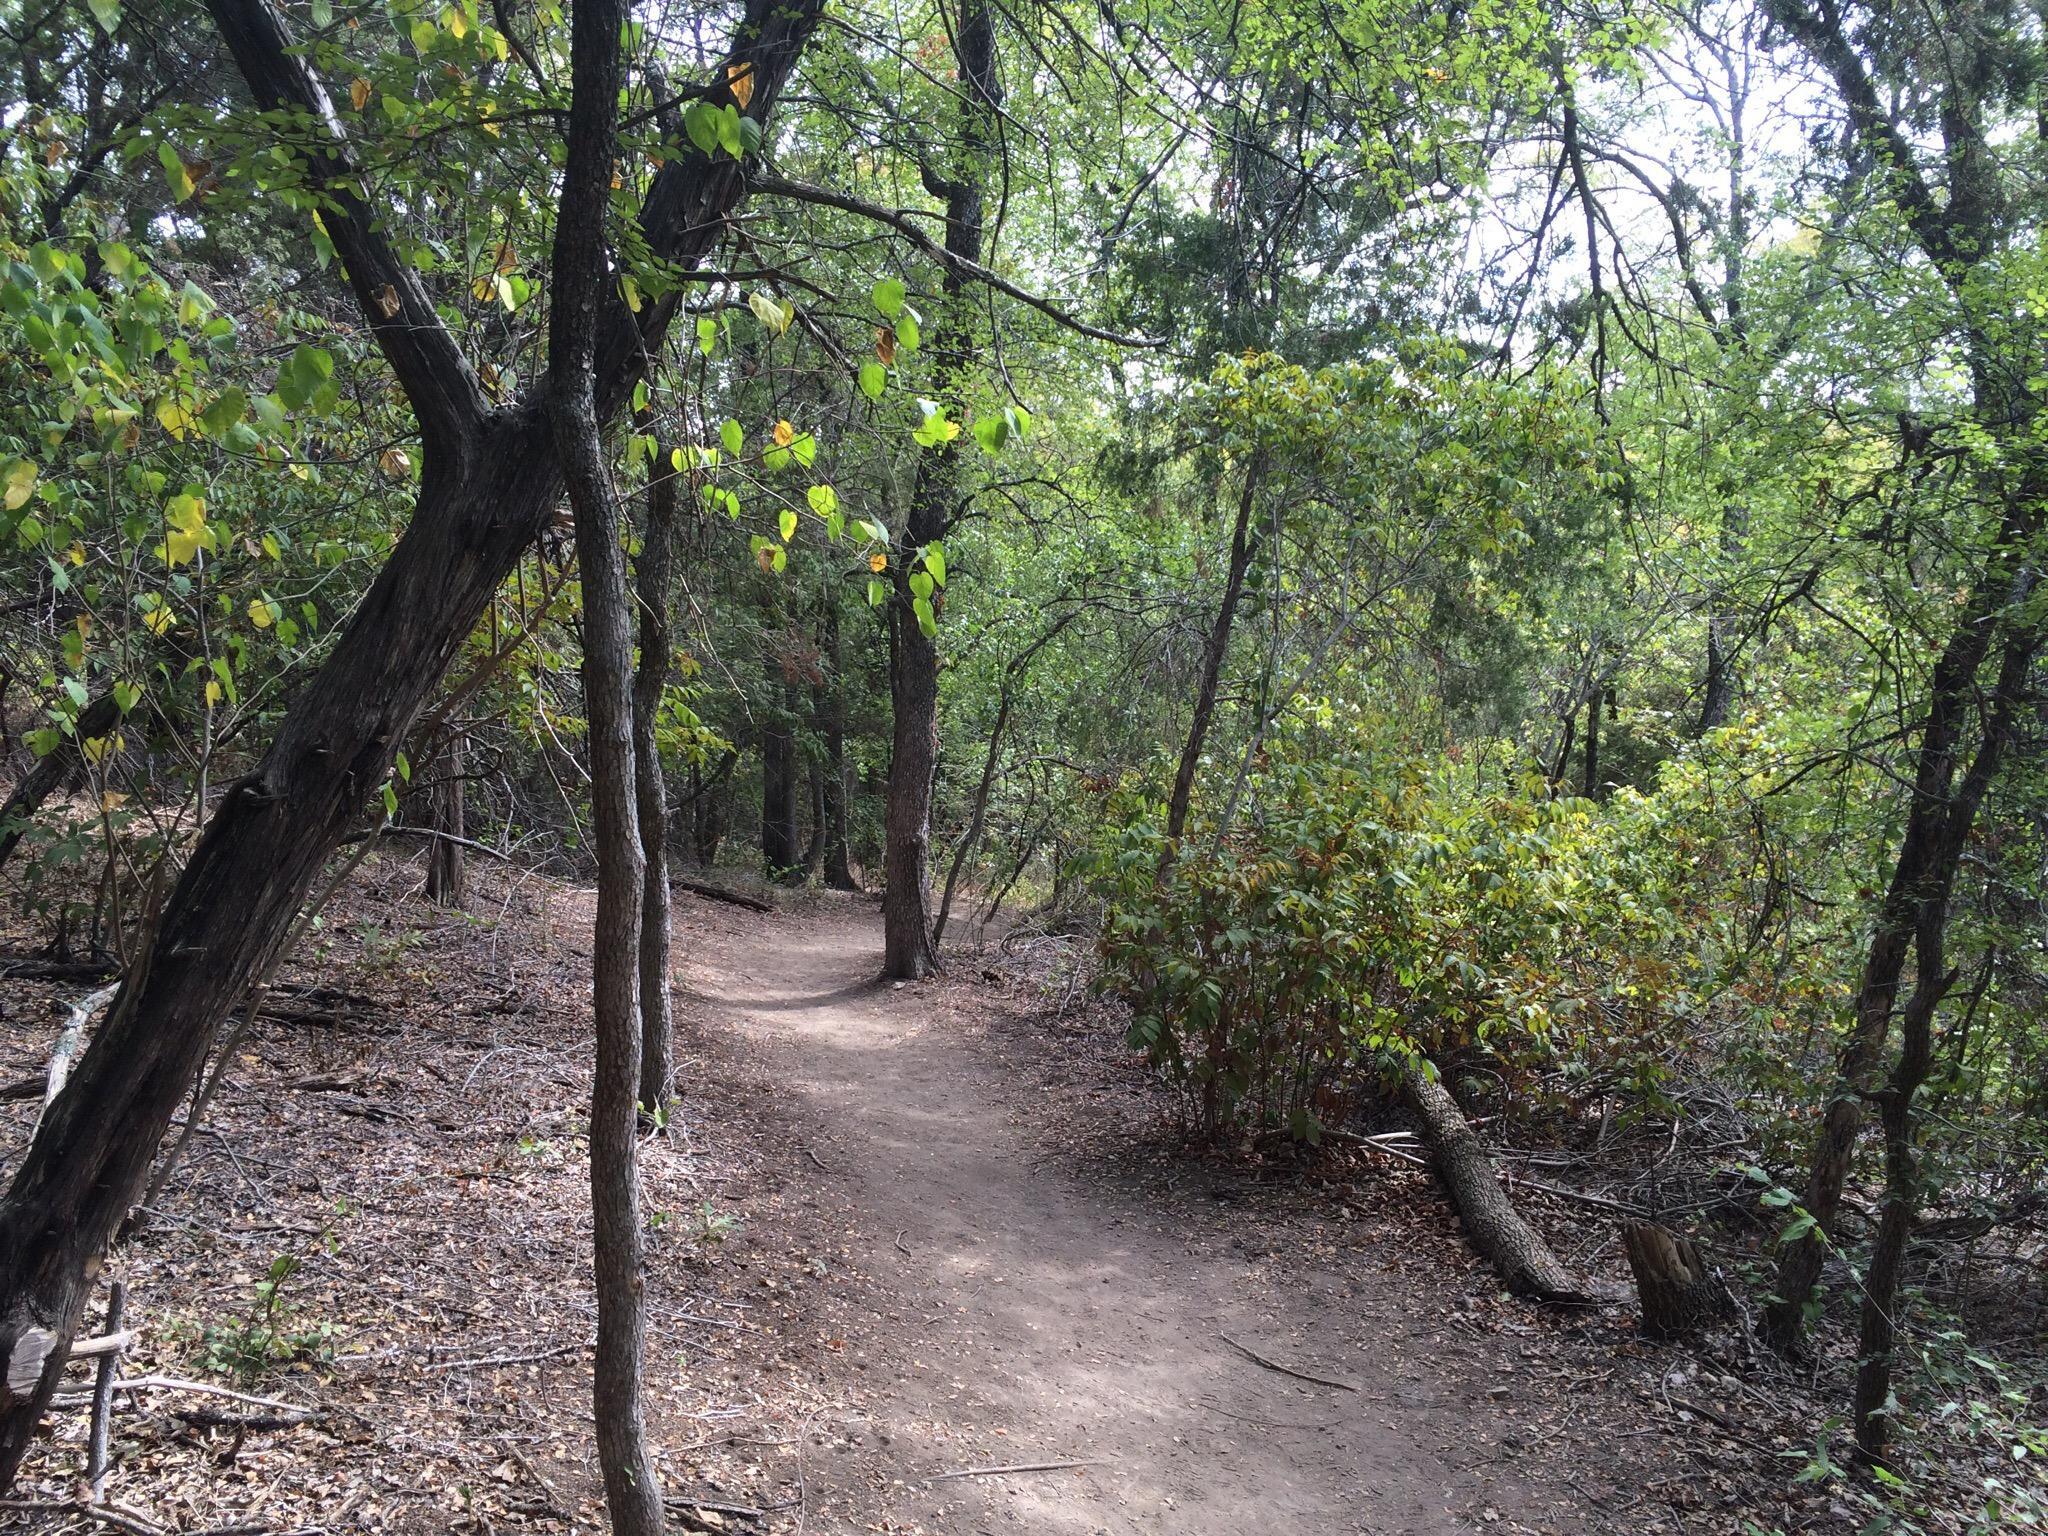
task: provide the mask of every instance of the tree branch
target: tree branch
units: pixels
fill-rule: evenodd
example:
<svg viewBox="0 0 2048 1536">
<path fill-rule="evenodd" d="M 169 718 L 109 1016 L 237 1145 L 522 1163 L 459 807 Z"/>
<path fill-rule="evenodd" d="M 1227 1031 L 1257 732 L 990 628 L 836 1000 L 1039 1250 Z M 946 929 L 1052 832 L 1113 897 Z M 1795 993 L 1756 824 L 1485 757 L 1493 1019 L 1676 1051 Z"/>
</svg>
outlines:
<svg viewBox="0 0 2048 1536">
<path fill-rule="evenodd" d="M 908 214 L 827 188 L 764 172 L 753 173 L 748 184 L 754 192 L 836 209 L 882 224 L 903 236 L 927 256 L 963 276 L 988 285 L 1080 335 L 1133 349 L 1158 349 L 1166 344 L 1165 338 L 1133 336 L 1096 327 L 1073 316 L 1045 298 L 1013 284 L 981 264 L 948 253 L 942 244 L 916 225 Z"/>
</svg>

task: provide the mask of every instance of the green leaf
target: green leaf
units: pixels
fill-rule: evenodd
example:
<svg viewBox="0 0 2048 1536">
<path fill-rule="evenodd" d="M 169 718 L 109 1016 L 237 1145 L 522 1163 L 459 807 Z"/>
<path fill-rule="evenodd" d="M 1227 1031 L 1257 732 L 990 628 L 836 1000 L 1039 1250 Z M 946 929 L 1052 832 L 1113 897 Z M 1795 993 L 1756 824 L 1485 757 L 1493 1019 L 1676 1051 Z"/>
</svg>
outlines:
<svg viewBox="0 0 2048 1536">
<path fill-rule="evenodd" d="M 943 586 L 946 580 L 946 562 L 943 549 L 939 544 L 935 543 L 924 547 L 921 553 L 922 563 L 937 584 Z"/>
<path fill-rule="evenodd" d="M 637 380 L 634 388 L 632 400 L 632 408 L 636 413 L 645 412 L 648 408 L 650 395 L 646 378 Z"/>
<path fill-rule="evenodd" d="M 935 588 L 935 584 L 930 574 L 924 571 L 917 571 L 910 574 L 906 582 L 916 598 L 929 600 Z"/>
<path fill-rule="evenodd" d="M 880 399 L 886 387 L 886 369 L 880 362 L 872 359 L 862 364 L 858 376 L 858 387 L 863 395 L 872 401 Z"/>
<path fill-rule="evenodd" d="M 906 311 L 896 322 L 895 333 L 899 347 L 906 351 L 915 351 L 919 344 L 921 333 L 918 321 L 912 313 Z"/>
<path fill-rule="evenodd" d="M 785 507 L 778 513 L 778 527 L 781 539 L 786 544 L 795 534 L 798 523 L 798 516 L 794 509 Z"/>
<path fill-rule="evenodd" d="M 743 453 L 745 442 L 744 431 L 735 419 L 727 419 L 720 428 L 720 439 L 727 453 L 736 457 Z"/>
<path fill-rule="evenodd" d="M 751 118 L 742 116 L 739 122 L 738 134 L 742 151 L 748 155 L 758 154 L 763 144 L 763 131 L 759 122 Z"/>
<path fill-rule="evenodd" d="M 715 151 L 719 142 L 717 109 L 704 100 L 691 103 L 684 115 L 684 125 L 686 134 L 696 148 L 708 155 Z"/>
<path fill-rule="evenodd" d="M 801 433 L 790 444 L 790 451 L 800 466 L 808 469 L 813 465 L 816 454 L 816 439 L 811 433 Z"/>
<path fill-rule="evenodd" d="M 999 453 L 1010 435 L 1010 427 L 1004 417 L 999 415 L 984 415 L 976 418 L 972 425 L 973 436 L 986 454 L 993 456 Z"/>
<path fill-rule="evenodd" d="M 895 319 L 903 309 L 907 295 L 905 284 L 896 278 L 887 278 L 877 282 L 871 291 L 871 298 L 877 310 L 886 318 Z"/>
<path fill-rule="evenodd" d="M 913 602 L 913 609 L 920 631 L 928 638 L 936 638 L 937 632 L 935 613 L 930 601 L 923 597 L 916 597 Z"/>
<path fill-rule="evenodd" d="M 809 506 L 818 516 L 829 518 L 835 511 L 838 505 L 836 490 L 831 485 L 821 484 L 811 486 L 806 493 Z"/>
<path fill-rule="evenodd" d="M 166 140 L 159 140 L 157 151 L 157 157 L 164 171 L 175 201 L 181 202 L 191 197 L 194 191 L 194 183 L 176 149 Z"/>
<path fill-rule="evenodd" d="M 120 20 L 122 5 L 121 0 L 89 0 L 89 8 L 93 16 L 104 31 L 110 35 L 115 32 Z"/>
<path fill-rule="evenodd" d="M 713 350 L 718 336 L 718 328 L 716 322 L 708 317 L 699 317 L 695 327 L 698 347 L 701 354 L 709 356 Z"/>
<path fill-rule="evenodd" d="M 886 600 L 887 590 L 887 584 L 881 579 L 871 577 L 867 584 L 867 597 L 870 607 L 878 607 Z"/>
<path fill-rule="evenodd" d="M 788 330 L 794 318 L 794 304 L 783 305 L 765 293 L 757 291 L 748 296 L 748 306 L 759 322 L 774 335 L 779 337 Z"/>
</svg>

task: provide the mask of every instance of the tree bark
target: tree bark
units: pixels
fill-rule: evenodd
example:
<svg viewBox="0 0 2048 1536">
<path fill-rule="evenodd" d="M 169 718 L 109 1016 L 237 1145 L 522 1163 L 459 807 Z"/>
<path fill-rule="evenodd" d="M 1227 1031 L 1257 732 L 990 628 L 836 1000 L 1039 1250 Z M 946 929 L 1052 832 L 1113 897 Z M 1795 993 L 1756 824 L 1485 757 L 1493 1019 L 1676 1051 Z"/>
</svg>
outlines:
<svg viewBox="0 0 2048 1536">
<path fill-rule="evenodd" d="M 563 476 L 543 407 L 535 398 L 492 411 L 414 271 L 389 245 L 361 194 L 338 115 L 269 0 L 210 0 L 215 22 L 261 107 L 310 116 L 312 132 L 295 136 L 353 293 L 422 426 L 421 487 L 412 523 L 320 669 L 303 688 L 258 767 L 223 794 L 163 909 L 148 963 L 134 970 L 63 1095 L 22 1157 L 0 1212 L 0 1490 L 10 1486 L 41 1411 L 56 1385 L 103 1249 L 141 1188 L 166 1124 L 189 1090 L 220 1021 L 279 947 L 324 860 L 389 773 L 394 755 L 504 577 L 552 517 Z M 684 153 L 657 173 L 641 213 L 642 236 L 658 257 L 692 267 L 713 247 L 746 187 L 739 163 Z M 750 115 L 765 118 L 818 22 L 820 0 L 750 0 L 733 53 L 708 89 L 726 100 L 731 70 L 753 67 Z M 618 412 L 645 357 L 658 346 L 680 300 L 674 293 L 612 318 L 597 348 L 595 401 L 601 421 Z"/>
<path fill-rule="evenodd" d="M 1653 1222 L 1630 1220 L 1623 1223 L 1624 1246 L 1637 1286 L 1644 1332 L 1654 1338 L 1685 1337 L 1732 1310 L 1727 1286 L 1709 1267 L 1692 1241 Z"/>
<path fill-rule="evenodd" d="M 1457 1211 L 1471 1244 L 1494 1269 L 1510 1292 L 1552 1303 L 1573 1304 L 1594 1300 L 1587 1288 L 1567 1271 L 1548 1246 L 1515 1211 L 1503 1191 L 1493 1164 L 1454 1099 L 1419 1059 L 1403 1072 L 1403 1096 L 1420 1124 L 1433 1170 Z"/>
<path fill-rule="evenodd" d="M 930 843 L 931 802 L 939 759 L 939 654 L 936 642 L 919 627 L 908 582 L 912 556 L 946 536 L 954 520 L 960 479 L 960 452 L 958 440 L 923 450 L 918 458 L 903 546 L 892 573 L 892 753 L 885 825 L 884 976 L 917 980 L 938 968 L 931 914 Z M 934 392 L 959 415 L 959 398 L 972 351 L 971 327 L 962 298 L 967 281 L 961 262 L 979 267 L 983 246 L 985 165 L 1002 99 L 996 71 L 995 15 L 985 0 L 965 0 L 955 36 L 955 53 L 962 90 L 960 150 L 949 177 L 926 165 L 923 178 L 930 194 L 946 199 L 946 255 L 939 320 L 933 331 Z"/>
<path fill-rule="evenodd" d="M 824 822 L 823 879 L 829 889 L 852 892 L 860 889 L 850 867 L 845 741 L 846 709 L 837 603 L 828 595 L 823 617 L 828 674 L 824 704 L 823 736 L 825 753 L 823 818 Z"/>
<path fill-rule="evenodd" d="M 548 409 L 575 519 L 575 541 L 583 598 L 583 685 L 598 877 L 592 968 L 595 1055 L 589 1135 L 597 1325 L 593 1389 L 596 1440 L 612 1530 L 619 1536 L 660 1536 L 665 1524 L 660 1485 L 647 1439 L 641 1379 L 644 1358 L 643 1245 L 636 1156 L 641 1057 L 640 970 L 645 867 L 637 815 L 632 634 L 619 508 L 603 453 L 594 383 L 600 313 L 623 305 L 609 272 L 606 220 L 617 140 L 617 106 L 624 74 L 620 38 L 629 0 L 578 0 L 571 13 L 573 90 L 567 130 L 567 156 L 555 228 L 549 332 Z"/>
<path fill-rule="evenodd" d="M 119 723 L 120 713 L 111 691 L 95 697 L 75 720 L 75 734 L 64 736 L 56 748 L 35 762 L 0 806 L 0 866 L 4 866 L 45 800 L 65 787 L 84 766 L 82 742 L 110 734 Z"/>
<path fill-rule="evenodd" d="M 1191 807 L 1192 790 L 1211 727 L 1222 674 L 1254 544 L 1252 522 L 1258 486 L 1263 472 L 1263 457 L 1255 454 L 1247 465 L 1233 527 L 1230 555 L 1223 596 L 1204 649 L 1203 666 L 1186 741 L 1182 750 L 1169 803 L 1167 823 L 1168 858 L 1182 836 Z"/>
<path fill-rule="evenodd" d="M 432 828 L 449 836 L 429 840 L 425 891 L 429 899 L 442 906 L 462 906 L 466 896 L 466 863 L 463 845 L 450 839 L 467 838 L 465 820 L 465 760 L 463 736 L 452 736 L 439 766 L 442 775 L 432 788 Z"/>
<path fill-rule="evenodd" d="M 633 750 L 636 806 L 644 869 L 639 970 L 640 1053 L 639 1104 L 652 1117 L 668 1102 L 673 1090 L 673 1018 L 670 982 L 671 946 L 667 790 L 657 737 L 658 718 L 674 647 L 670 615 L 677 522 L 677 476 L 665 446 L 658 445 L 646 494 L 646 514 L 636 572 L 639 613 L 639 659 L 633 682 Z"/>
<path fill-rule="evenodd" d="M 784 881 L 800 866 L 795 789 L 795 744 L 790 726 L 779 708 L 773 717 L 765 720 L 762 729 L 762 785 L 761 848 L 764 871 L 771 880 Z"/>
</svg>

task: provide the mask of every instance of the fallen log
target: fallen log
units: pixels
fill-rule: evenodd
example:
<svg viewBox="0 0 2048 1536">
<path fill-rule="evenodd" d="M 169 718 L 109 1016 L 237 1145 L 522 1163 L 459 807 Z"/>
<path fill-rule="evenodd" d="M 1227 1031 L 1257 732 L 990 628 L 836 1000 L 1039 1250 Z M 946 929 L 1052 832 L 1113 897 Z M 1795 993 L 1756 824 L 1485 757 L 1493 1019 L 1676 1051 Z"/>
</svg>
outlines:
<svg viewBox="0 0 2048 1536">
<path fill-rule="evenodd" d="M 672 878 L 671 885 L 703 898 L 735 905 L 755 912 L 772 914 L 776 909 L 770 902 L 719 887 L 683 878 Z"/>
<path fill-rule="evenodd" d="M 1494 1165 L 1461 1110 L 1426 1061 L 1418 1057 L 1403 1070 L 1403 1097 L 1417 1118 L 1432 1169 L 1458 1213 L 1469 1241 L 1497 1272 L 1509 1292 L 1555 1304 L 1588 1304 L 1601 1299 L 1564 1267 L 1540 1236 L 1519 1216 L 1505 1194 Z"/>
</svg>

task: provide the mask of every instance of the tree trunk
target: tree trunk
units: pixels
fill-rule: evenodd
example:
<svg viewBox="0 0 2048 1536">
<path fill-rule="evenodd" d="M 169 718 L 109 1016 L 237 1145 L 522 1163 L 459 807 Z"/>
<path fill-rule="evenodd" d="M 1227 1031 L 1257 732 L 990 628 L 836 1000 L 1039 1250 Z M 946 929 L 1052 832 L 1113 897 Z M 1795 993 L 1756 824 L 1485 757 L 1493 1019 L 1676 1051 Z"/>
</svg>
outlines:
<svg viewBox="0 0 2048 1536">
<path fill-rule="evenodd" d="M 1584 746 L 1582 794 L 1586 799 L 1593 800 L 1600 798 L 1599 756 L 1601 729 L 1601 713 L 1605 689 L 1596 679 L 1589 695 L 1586 708 L 1586 732 Z"/>
<path fill-rule="evenodd" d="M 464 737 L 452 736 L 439 764 L 440 775 L 431 794 L 432 829 L 448 836 L 430 839 L 427 857 L 426 894 L 435 904 L 459 908 L 466 898 L 466 862 L 463 844 L 449 839 L 466 838 Z"/>
<path fill-rule="evenodd" d="M 806 880 L 818 877 L 823 870 L 826 820 L 825 799 L 826 794 L 823 767 L 817 760 L 807 763 L 807 778 L 810 808 L 810 821 L 802 858 L 802 868 Z"/>
<path fill-rule="evenodd" d="M 633 747 L 636 808 L 644 867 L 639 973 L 641 1036 L 639 1103 L 650 1117 L 666 1104 L 673 1090 L 673 1019 L 670 983 L 671 945 L 667 794 L 656 729 L 674 647 L 669 613 L 677 529 L 677 476 L 665 445 L 658 445 L 646 495 L 646 516 L 636 574 L 639 611 L 639 659 L 633 682 Z"/>
<path fill-rule="evenodd" d="M 837 606 L 829 597 L 824 612 L 826 652 L 829 667 L 823 728 L 825 754 L 823 819 L 824 823 L 823 879 L 828 888 L 845 892 L 860 889 L 850 867 L 845 741 L 845 696 Z"/>
<path fill-rule="evenodd" d="M 1545 1243 L 1517 1214 L 1504 1193 L 1493 1164 L 1454 1099 L 1419 1059 L 1403 1071 L 1403 1096 L 1419 1122 L 1435 1174 L 1453 1203 L 1473 1247 L 1492 1265 L 1509 1292 L 1553 1303 L 1584 1303 L 1595 1298 L 1564 1267 Z"/>
<path fill-rule="evenodd" d="M 1253 547 L 1252 520 L 1258 485 L 1263 471 L 1263 458 L 1256 453 L 1247 465 L 1233 529 L 1229 564 L 1222 599 L 1206 645 L 1189 733 L 1182 750 L 1169 803 L 1167 824 L 1168 858 L 1183 833 L 1190 809 L 1193 785 L 1207 741 L 1234 624 Z"/>
<path fill-rule="evenodd" d="M 0 1489 L 10 1486 L 44 1404 L 54 1390 L 103 1249 L 143 1186 L 152 1154 L 205 1057 L 218 1024 L 281 945 L 315 875 L 363 805 L 387 779 L 395 752 L 519 555 L 551 520 L 563 477 L 547 420 L 537 400 L 491 410 L 416 275 L 390 246 L 360 194 L 336 113 L 268 0 L 212 0 L 212 15 L 261 107 L 311 113 L 317 140 L 305 148 L 308 179 L 328 197 L 322 216 L 368 324 L 421 421 L 421 489 L 412 522 L 319 670 L 300 692 L 261 763 L 222 795 L 163 909 L 147 963 L 134 969 L 63 1094 L 22 1157 L 0 1213 Z M 664 259 L 693 267 L 715 243 L 746 187 L 739 162 L 688 154 L 670 159 L 652 183 L 640 220 L 648 247 Z M 765 117 L 817 24 L 819 0 L 750 0 L 734 54 L 712 79 L 753 66 L 752 116 Z M 622 406 L 641 360 L 657 347 L 680 299 L 672 295 L 645 303 L 638 318 L 614 316 L 598 351 L 596 408 L 606 418 Z"/>
<path fill-rule="evenodd" d="M 573 90 L 567 130 L 567 156 L 555 228 L 549 332 L 548 408 L 575 518 L 575 544 L 583 596 L 582 673 L 598 875 L 592 970 L 595 1053 L 589 1136 L 597 1326 L 593 1389 L 596 1440 L 611 1527 L 616 1536 L 660 1536 L 665 1523 L 660 1486 L 647 1440 L 641 1378 L 644 1358 L 643 1241 L 636 1160 L 642 1029 L 639 988 L 645 867 L 638 818 L 632 633 L 619 508 L 603 453 L 595 394 L 596 340 L 601 312 L 623 305 L 609 273 L 606 218 L 617 138 L 617 105 L 624 74 L 620 34 L 629 13 L 628 0 L 578 0 L 571 13 Z"/>
<path fill-rule="evenodd" d="M 786 880 L 801 863 L 797 825 L 794 739 L 786 718 L 779 710 L 772 719 L 765 720 L 762 729 L 762 788 L 761 849 L 765 873 L 772 880 Z"/>
<path fill-rule="evenodd" d="M 913 556 L 951 531 L 961 478 L 959 443 L 955 441 L 924 449 L 917 460 L 904 543 L 893 570 L 891 691 L 893 715 L 891 768 L 885 825 L 884 976 L 919 979 L 938 967 L 931 920 L 930 840 L 931 801 L 939 759 L 939 648 L 918 624 L 908 580 Z M 954 41 L 962 92 L 960 149 L 949 179 L 927 164 L 923 169 L 927 191 L 946 200 L 945 251 L 953 258 L 943 274 L 939 321 L 933 328 L 934 392 L 960 416 L 960 397 L 972 350 L 971 325 L 963 299 L 966 280 L 958 261 L 979 264 L 983 245 L 983 180 L 1001 95 L 996 73 L 994 13 L 985 0 L 965 0 Z"/>
<path fill-rule="evenodd" d="M 0 807 L 0 865 L 4 865 L 48 796 L 61 791 L 84 767 L 82 743 L 106 735 L 116 728 L 121 716 L 111 691 L 94 698 L 75 720 L 75 734 L 63 737 L 56 747 L 30 767 Z"/>
<path fill-rule="evenodd" d="M 1780 1353 L 1796 1348 L 1804 1332 L 1805 1312 L 1832 1237 L 1862 1124 L 1864 1104 L 1890 1032 L 1897 990 L 1917 932 L 1938 943 L 1944 929 L 1926 927 L 1937 910 L 1945 927 L 1947 903 L 1970 829 L 2011 735 L 2010 712 L 2040 638 L 2031 632 L 2010 636 L 1986 732 L 1961 786 L 1955 783 L 1961 739 L 1978 687 L 1978 674 L 1991 649 L 1996 619 L 2025 588 L 2029 573 L 1993 570 L 1981 577 L 1932 674 L 1928 707 L 1921 726 L 1911 803 L 1892 874 L 1866 953 L 1850 1031 L 1839 1052 L 1836 1083 L 1812 1157 L 1803 1207 L 1813 1219 L 1813 1230 L 1784 1247 L 1765 1325 L 1766 1338 Z M 2048 466 L 2035 465 L 2018 488 L 2001 541 L 2007 564 L 2040 514 L 2036 509 L 2048 492 Z"/>
</svg>

